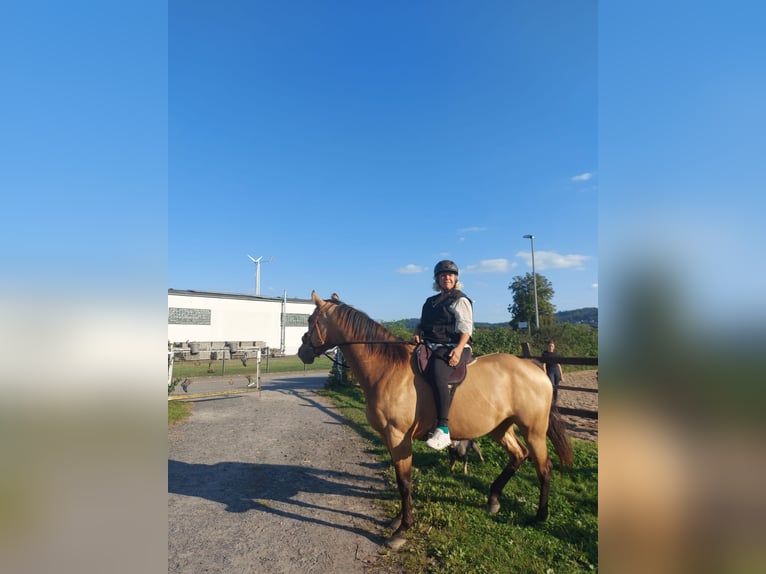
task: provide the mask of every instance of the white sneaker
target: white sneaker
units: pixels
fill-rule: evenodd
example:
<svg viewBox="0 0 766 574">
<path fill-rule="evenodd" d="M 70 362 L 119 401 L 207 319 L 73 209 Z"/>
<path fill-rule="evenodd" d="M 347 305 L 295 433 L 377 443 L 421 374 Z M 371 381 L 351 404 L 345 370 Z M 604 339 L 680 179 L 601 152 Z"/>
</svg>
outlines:
<svg viewBox="0 0 766 574">
<path fill-rule="evenodd" d="M 426 439 L 426 445 L 431 448 L 437 450 L 441 450 L 449 446 L 451 443 L 449 432 L 446 433 L 439 428 L 438 427 L 427 441 Z"/>
</svg>

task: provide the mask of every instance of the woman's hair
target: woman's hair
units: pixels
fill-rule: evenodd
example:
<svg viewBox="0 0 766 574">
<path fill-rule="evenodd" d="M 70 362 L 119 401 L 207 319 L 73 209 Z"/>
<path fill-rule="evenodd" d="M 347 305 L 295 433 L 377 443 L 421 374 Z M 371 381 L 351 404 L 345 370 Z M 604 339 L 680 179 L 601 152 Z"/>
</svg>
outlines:
<svg viewBox="0 0 766 574">
<path fill-rule="evenodd" d="M 438 280 L 434 280 L 432 287 L 434 291 L 438 292 L 442 291 L 438 283 Z M 461 290 L 462 290 L 463 286 L 462 282 L 458 280 L 458 281 L 455 282 L 455 286 L 454 289 Z"/>
</svg>

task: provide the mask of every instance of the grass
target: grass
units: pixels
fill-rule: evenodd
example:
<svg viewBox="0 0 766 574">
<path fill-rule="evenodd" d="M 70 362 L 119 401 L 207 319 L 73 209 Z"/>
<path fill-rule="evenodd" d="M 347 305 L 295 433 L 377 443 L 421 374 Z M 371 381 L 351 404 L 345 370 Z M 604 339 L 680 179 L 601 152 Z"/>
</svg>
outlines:
<svg viewBox="0 0 766 574">
<path fill-rule="evenodd" d="M 179 422 L 191 415 L 191 405 L 182 401 L 168 401 L 168 426 Z"/>
<path fill-rule="evenodd" d="M 507 462 L 507 454 L 493 441 L 485 436 L 479 441 L 485 460 L 482 465 L 476 456 L 469 456 L 469 475 L 463 475 L 460 464 L 452 474 L 447 453 L 431 451 L 421 441 L 414 444 L 413 493 L 415 524 L 407 533 L 408 543 L 398 552 L 389 552 L 387 558 L 392 564 L 407 572 L 474 573 L 516 572 L 550 574 L 592 572 L 598 570 L 598 541 L 597 503 L 598 471 L 597 444 L 573 439 L 574 467 L 563 474 L 557 469 L 551 481 L 550 515 L 546 523 L 531 522 L 536 511 L 539 491 L 534 465 L 525 463 L 504 489 L 499 514 L 489 515 L 485 509 L 489 487 Z M 332 385 L 323 391 L 336 405 L 356 431 L 371 442 L 374 455 L 389 463 L 391 459 L 380 438 L 368 425 L 364 413 L 364 397 L 360 388 L 350 385 Z M 391 519 L 399 512 L 399 500 L 393 465 L 385 473 L 390 486 L 380 502 Z"/>
<path fill-rule="evenodd" d="M 287 357 L 270 358 L 267 362 L 264 357 L 261 362 L 261 374 L 268 373 L 290 372 L 308 370 L 329 370 L 332 364 L 331 360 L 324 356 L 319 357 L 310 365 L 306 365 L 296 356 L 285 356 Z M 200 377 L 221 375 L 222 367 L 222 361 L 219 359 L 215 361 L 203 360 L 196 360 L 174 361 L 173 368 L 173 377 L 182 379 L 186 377 Z M 257 366 L 254 358 L 249 359 L 245 367 L 239 358 L 225 360 L 223 367 L 226 375 L 255 375 Z"/>
</svg>

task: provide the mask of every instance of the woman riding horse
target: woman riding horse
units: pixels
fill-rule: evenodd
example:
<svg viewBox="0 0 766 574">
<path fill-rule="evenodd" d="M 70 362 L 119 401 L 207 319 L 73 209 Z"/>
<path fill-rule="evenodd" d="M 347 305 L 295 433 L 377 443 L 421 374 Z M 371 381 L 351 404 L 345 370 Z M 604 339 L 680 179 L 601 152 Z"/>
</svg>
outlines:
<svg viewBox="0 0 766 574">
<path fill-rule="evenodd" d="M 344 359 L 350 366 L 365 395 L 367 421 L 381 436 L 392 458 L 401 499 L 401 512 L 395 523 L 396 529 L 386 543 L 390 548 L 399 549 L 406 541 L 405 534 L 414 522 L 412 507 L 412 440 L 424 440 L 438 422 L 432 387 L 417 370 L 413 354 L 414 344 L 397 337 L 363 313 L 341 302 L 335 294 L 331 300 L 324 300 L 312 291 L 312 298 L 316 307 L 309 319 L 309 328 L 297 353 L 304 363 L 312 363 L 316 357 L 337 346 L 342 349 Z M 536 520 L 547 519 L 550 482 L 553 466 L 547 449 L 546 436 L 550 439 L 562 466 L 572 466 L 572 454 L 563 424 L 556 410 L 551 408 L 552 389 L 546 374 L 535 364 L 509 354 L 497 353 L 479 357 L 468 369 L 467 377 L 455 392 L 450 409 L 450 433 L 453 440 L 474 439 L 488 434 L 508 452 L 509 461 L 490 488 L 487 509 L 494 514 L 500 510 L 499 496 L 506 483 L 531 453 L 540 485 L 540 492 Z M 520 442 L 516 428 L 525 442 Z"/>
<path fill-rule="evenodd" d="M 437 428 L 426 441 L 426 445 L 437 450 L 445 449 L 451 442 L 448 426 L 448 416 L 451 400 L 449 385 L 449 377 L 459 364 L 466 361 L 471 353 L 470 345 L 473 328 L 472 301 L 461 291 L 462 286 L 458 280 L 459 270 L 457 265 L 448 259 L 437 263 L 434 269 L 434 290 L 440 293 L 427 299 L 422 308 L 420 323 L 415 327 L 414 336 L 416 343 L 423 343 L 432 351 L 425 374 L 434 387 L 437 413 Z"/>
</svg>

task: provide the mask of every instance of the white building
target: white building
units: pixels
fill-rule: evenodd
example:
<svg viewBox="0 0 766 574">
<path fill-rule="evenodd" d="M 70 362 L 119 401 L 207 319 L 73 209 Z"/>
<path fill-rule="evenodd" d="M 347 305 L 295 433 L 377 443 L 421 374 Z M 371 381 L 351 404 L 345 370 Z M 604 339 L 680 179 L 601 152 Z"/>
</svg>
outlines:
<svg viewBox="0 0 766 574">
<path fill-rule="evenodd" d="M 302 338 L 308 327 L 308 318 L 315 308 L 314 303 L 309 299 L 279 298 L 238 294 L 231 294 L 168 289 L 168 341 L 178 349 L 194 349 L 203 355 L 199 358 L 208 358 L 210 351 L 223 350 L 227 343 L 234 343 L 237 349 L 251 349 L 268 347 L 271 352 L 289 355 L 296 354 Z"/>
</svg>

